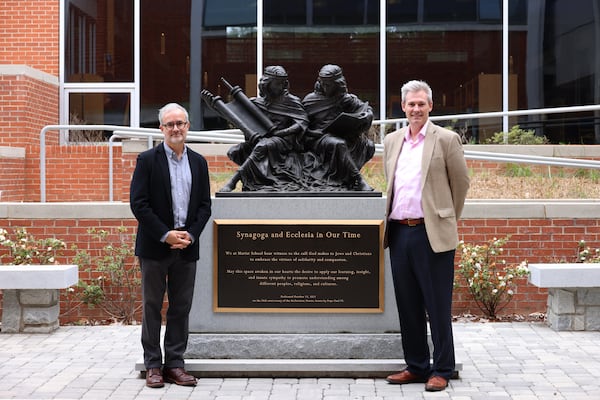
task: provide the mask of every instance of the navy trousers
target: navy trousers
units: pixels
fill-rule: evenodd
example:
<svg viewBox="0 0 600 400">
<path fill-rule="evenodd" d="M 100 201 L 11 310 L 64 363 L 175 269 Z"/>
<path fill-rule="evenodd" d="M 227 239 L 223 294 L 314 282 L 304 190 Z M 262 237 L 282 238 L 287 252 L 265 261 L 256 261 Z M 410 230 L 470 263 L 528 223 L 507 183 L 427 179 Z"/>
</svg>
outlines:
<svg viewBox="0 0 600 400">
<path fill-rule="evenodd" d="M 429 243 L 424 224 L 413 226 L 399 224 L 389 221 L 388 240 L 392 273 L 399 316 L 403 349 L 408 371 L 423 376 L 437 375 L 450 380 L 455 368 L 455 361 L 451 314 L 454 271 L 455 250 L 439 253 L 433 252 Z M 428 319 L 434 348 L 432 365 L 427 336 L 427 323 Z"/>
</svg>

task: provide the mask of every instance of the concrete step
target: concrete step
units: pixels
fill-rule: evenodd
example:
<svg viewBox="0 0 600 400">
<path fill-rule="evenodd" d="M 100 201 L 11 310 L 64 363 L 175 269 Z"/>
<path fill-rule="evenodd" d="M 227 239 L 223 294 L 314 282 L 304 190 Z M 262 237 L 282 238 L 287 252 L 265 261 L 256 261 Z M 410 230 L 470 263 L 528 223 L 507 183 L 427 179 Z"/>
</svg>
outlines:
<svg viewBox="0 0 600 400">
<path fill-rule="evenodd" d="M 384 378 L 390 374 L 397 372 L 405 368 L 407 363 L 402 359 L 185 359 L 185 367 L 187 371 L 198 377 L 267 377 L 271 378 L 278 377 L 291 377 L 298 378 L 313 377 Z M 145 376 L 145 367 L 142 359 L 135 364 L 135 369 Z M 457 379 L 462 368 L 462 364 L 457 362 L 453 379 Z"/>
</svg>

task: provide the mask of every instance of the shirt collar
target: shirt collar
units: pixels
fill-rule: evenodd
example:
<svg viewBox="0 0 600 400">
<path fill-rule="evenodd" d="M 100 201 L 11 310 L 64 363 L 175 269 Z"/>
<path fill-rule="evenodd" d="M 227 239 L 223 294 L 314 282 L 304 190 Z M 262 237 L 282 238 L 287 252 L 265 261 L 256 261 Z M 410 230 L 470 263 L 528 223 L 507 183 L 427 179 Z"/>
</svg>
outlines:
<svg viewBox="0 0 600 400">
<path fill-rule="evenodd" d="M 163 141 L 163 146 L 167 155 L 168 158 L 174 159 L 178 160 L 178 158 L 174 151 L 164 142 Z M 184 149 L 182 154 L 182 158 L 186 155 L 187 151 L 187 146 L 184 146 Z"/>
<path fill-rule="evenodd" d="M 420 130 L 418 134 L 418 138 L 417 142 L 424 140 L 427 130 L 429 124 L 429 120 L 426 121 L 426 122 Z M 405 136 L 405 141 L 408 142 L 412 142 L 410 129 L 409 127 L 406 131 Z"/>
</svg>

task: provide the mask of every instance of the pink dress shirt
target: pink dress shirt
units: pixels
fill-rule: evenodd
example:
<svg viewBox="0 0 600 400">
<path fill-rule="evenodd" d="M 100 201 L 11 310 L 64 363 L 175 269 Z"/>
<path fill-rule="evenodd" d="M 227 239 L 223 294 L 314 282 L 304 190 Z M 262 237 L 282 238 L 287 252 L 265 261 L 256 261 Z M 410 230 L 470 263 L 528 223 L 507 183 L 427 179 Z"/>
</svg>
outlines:
<svg viewBox="0 0 600 400">
<path fill-rule="evenodd" d="M 389 218 L 395 220 L 423 218 L 424 215 L 421 204 L 421 174 L 422 156 L 426 132 L 429 120 L 420 130 L 415 141 L 411 138 L 410 127 L 406 132 L 401 152 L 398 159 L 394 175 L 394 186 L 393 191 L 394 195 Z"/>
</svg>

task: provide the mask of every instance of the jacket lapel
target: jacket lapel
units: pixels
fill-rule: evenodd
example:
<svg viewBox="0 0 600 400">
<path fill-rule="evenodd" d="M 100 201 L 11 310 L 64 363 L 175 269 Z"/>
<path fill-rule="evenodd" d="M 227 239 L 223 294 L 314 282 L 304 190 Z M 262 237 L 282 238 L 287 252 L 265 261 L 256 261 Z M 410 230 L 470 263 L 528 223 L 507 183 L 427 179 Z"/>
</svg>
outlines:
<svg viewBox="0 0 600 400">
<path fill-rule="evenodd" d="M 399 134 L 398 140 L 391 141 L 391 147 L 389 151 L 390 156 L 387 159 L 387 171 L 389 172 L 388 181 L 388 193 L 392 193 L 394 172 L 396 168 L 399 156 L 403 145 L 407 127 L 400 129 Z"/>
<path fill-rule="evenodd" d="M 436 131 L 435 126 L 432 122 L 429 122 L 427 130 L 425 137 L 422 157 L 422 161 L 421 184 L 421 190 L 423 189 L 428 172 L 428 171 L 437 139 Z"/>
<path fill-rule="evenodd" d="M 157 165 L 159 166 L 158 171 L 160 177 L 159 181 L 165 185 L 161 189 L 165 192 L 165 196 L 169 201 L 168 205 L 172 210 L 171 186 L 169 168 L 167 157 L 164 147 L 164 143 L 161 142 L 160 144 L 156 146 L 156 151 Z"/>
</svg>

